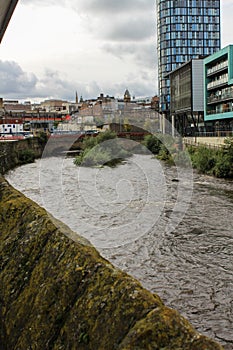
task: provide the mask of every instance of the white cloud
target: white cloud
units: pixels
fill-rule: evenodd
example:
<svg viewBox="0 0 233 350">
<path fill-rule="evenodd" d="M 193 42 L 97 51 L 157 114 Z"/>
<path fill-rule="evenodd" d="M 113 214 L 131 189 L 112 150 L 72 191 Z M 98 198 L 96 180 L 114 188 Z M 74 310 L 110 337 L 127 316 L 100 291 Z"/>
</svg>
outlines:
<svg viewBox="0 0 233 350">
<path fill-rule="evenodd" d="M 133 95 L 153 95 L 157 93 L 156 25 L 155 21 L 156 13 L 155 0 L 126 0 L 122 1 L 110 0 L 60 0 L 21 0 L 17 6 L 0 48 L 0 72 L 1 76 L 0 95 L 6 98 L 43 97 L 50 96 L 73 100 L 76 91 L 85 98 L 98 96 L 101 91 L 106 94 L 122 96 L 127 87 Z M 222 4 L 222 46 L 232 43 L 231 18 L 233 7 L 233 0 L 225 0 Z"/>
</svg>

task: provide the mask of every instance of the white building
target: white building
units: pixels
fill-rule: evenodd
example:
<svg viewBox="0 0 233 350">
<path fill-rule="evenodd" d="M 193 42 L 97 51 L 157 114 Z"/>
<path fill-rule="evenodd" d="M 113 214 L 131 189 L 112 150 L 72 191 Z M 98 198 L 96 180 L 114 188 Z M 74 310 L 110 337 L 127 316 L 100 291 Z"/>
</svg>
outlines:
<svg viewBox="0 0 233 350">
<path fill-rule="evenodd" d="M 14 123 L 8 122 L 10 123 L 0 124 L 0 134 L 15 134 L 24 132 L 23 124 L 21 123 Z"/>
</svg>

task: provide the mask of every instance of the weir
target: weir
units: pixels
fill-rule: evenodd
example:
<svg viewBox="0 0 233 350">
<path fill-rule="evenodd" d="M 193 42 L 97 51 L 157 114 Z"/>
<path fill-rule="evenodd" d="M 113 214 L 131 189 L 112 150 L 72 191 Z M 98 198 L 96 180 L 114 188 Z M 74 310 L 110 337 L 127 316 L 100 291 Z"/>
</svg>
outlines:
<svg viewBox="0 0 233 350">
<path fill-rule="evenodd" d="M 144 289 L 138 281 L 115 267 L 108 261 L 101 257 L 97 250 L 85 239 L 75 233 L 62 223 L 51 218 L 49 214 L 43 209 L 9 185 L 4 178 L 0 177 L 0 287 L 0 349 L 74 349 L 101 349 L 106 350 L 155 349 L 214 350 L 223 349 L 218 343 L 198 333 L 187 320 L 176 311 L 165 306 L 159 296 Z"/>
</svg>

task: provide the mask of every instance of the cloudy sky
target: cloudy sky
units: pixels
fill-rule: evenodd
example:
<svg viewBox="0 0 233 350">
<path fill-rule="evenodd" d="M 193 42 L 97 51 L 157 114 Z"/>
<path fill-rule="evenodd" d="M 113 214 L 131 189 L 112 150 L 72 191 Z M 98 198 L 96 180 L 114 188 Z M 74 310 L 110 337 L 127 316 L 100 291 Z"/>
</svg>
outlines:
<svg viewBox="0 0 233 350">
<path fill-rule="evenodd" d="M 0 97 L 7 99 L 16 99 L 40 101 L 46 98 L 60 98 L 74 101 L 76 91 L 85 98 L 97 97 L 101 93 L 112 95 L 116 97 L 123 95 L 126 88 L 135 96 L 154 96 L 157 92 L 156 39 L 155 8 L 155 0 L 20 0 L 0 46 Z M 233 42 L 233 33 L 231 27 L 233 8 L 233 0 L 222 0 L 222 47 Z"/>
</svg>

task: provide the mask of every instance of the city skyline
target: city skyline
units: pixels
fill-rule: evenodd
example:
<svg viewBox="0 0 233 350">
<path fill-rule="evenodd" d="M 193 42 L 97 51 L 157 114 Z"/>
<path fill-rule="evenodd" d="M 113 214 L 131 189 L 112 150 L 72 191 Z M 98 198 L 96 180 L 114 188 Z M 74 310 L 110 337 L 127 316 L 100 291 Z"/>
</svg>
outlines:
<svg viewBox="0 0 233 350">
<path fill-rule="evenodd" d="M 69 100 L 75 100 L 75 91 L 84 98 L 90 98 L 98 96 L 100 92 L 118 97 L 122 97 L 126 88 L 135 96 L 152 96 L 158 93 L 156 51 L 156 5 L 154 0 L 128 0 L 121 3 L 111 0 L 91 0 L 87 1 L 81 0 L 77 2 L 70 0 L 62 0 L 58 6 L 54 0 L 32 1 L 20 0 L 0 46 L 0 96 L 7 99 L 40 100 L 47 98 L 61 98 Z M 223 47 L 233 42 L 233 37 L 231 33 L 231 15 L 233 8 L 233 0 L 225 0 L 221 7 L 221 43 Z"/>
</svg>

